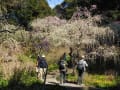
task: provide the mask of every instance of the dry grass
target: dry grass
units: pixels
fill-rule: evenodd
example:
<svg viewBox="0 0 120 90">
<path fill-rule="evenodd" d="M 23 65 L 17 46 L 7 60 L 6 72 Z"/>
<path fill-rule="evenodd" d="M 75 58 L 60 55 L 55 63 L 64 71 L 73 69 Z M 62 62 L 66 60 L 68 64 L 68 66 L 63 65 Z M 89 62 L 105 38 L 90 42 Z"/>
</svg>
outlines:
<svg viewBox="0 0 120 90">
<path fill-rule="evenodd" d="M 1 66 L 0 67 L 2 71 L 1 72 L 3 73 L 3 77 L 7 79 L 11 77 L 9 76 L 12 76 L 16 70 L 20 70 L 25 69 L 25 70 L 34 69 L 35 71 L 35 67 L 34 63 L 29 61 L 30 62 L 22 63 L 18 61 L 11 61 L 13 62 L 9 62 L 1 63 Z"/>
<path fill-rule="evenodd" d="M 49 63 L 53 63 L 58 62 L 58 61 L 63 54 L 64 53 L 66 52 L 67 54 L 69 51 L 69 47 L 55 47 L 57 48 L 52 48 L 51 50 L 46 57 L 46 58 Z"/>
</svg>

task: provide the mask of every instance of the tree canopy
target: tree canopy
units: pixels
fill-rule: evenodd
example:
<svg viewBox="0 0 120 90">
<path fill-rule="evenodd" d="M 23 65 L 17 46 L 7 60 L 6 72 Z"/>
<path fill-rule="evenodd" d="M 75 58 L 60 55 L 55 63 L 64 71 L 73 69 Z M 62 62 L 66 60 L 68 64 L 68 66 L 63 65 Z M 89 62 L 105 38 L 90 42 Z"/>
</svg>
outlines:
<svg viewBox="0 0 120 90">
<path fill-rule="evenodd" d="M 73 14 L 76 10 L 77 7 L 83 7 L 81 8 L 85 7 L 89 9 L 87 10 L 90 10 L 92 5 L 96 5 L 97 6 L 97 10 L 96 13 L 100 12 L 98 13 L 102 14 L 104 13 L 106 14 L 114 19 L 117 19 L 117 21 L 120 17 L 120 0 L 64 0 L 64 1 L 61 5 L 57 5 L 55 8 L 56 10 L 59 14 L 59 16 L 60 14 L 62 18 L 70 19 L 71 18 Z"/>
<path fill-rule="evenodd" d="M 47 2 L 45 1 L 47 0 L 3 0 L 5 1 L 1 1 L 1 5 L 2 9 L 1 7 L 2 14 L 7 15 L 7 18 L 8 16 L 10 20 L 9 20 L 10 22 L 19 24 L 27 28 L 28 28 L 29 24 L 29 22 L 35 18 L 39 17 L 41 18 L 45 17 L 49 15 L 54 15 L 54 13 L 50 7 L 49 6 Z"/>
</svg>

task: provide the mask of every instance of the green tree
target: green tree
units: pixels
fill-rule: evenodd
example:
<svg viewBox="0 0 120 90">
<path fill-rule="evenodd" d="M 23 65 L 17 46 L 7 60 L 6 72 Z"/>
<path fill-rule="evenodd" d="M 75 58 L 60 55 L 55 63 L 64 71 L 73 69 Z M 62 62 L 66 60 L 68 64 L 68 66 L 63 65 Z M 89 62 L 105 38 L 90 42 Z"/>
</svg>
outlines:
<svg viewBox="0 0 120 90">
<path fill-rule="evenodd" d="M 42 18 L 47 16 L 50 15 L 54 15 L 54 13 L 50 7 L 49 6 L 47 2 L 45 1 L 47 0 L 3 0 L 1 6 L 2 6 L 2 10 L 7 13 L 8 17 L 9 17 L 9 21 L 13 23 L 16 23 L 20 25 L 25 27 L 27 29 L 29 28 L 29 24 L 32 19 L 33 21 L 33 19 L 38 17 Z"/>
<path fill-rule="evenodd" d="M 112 11 L 111 16 L 116 16 L 114 17 L 119 18 L 120 16 L 120 0 L 63 0 L 65 1 L 61 4 L 56 6 L 55 8 L 57 12 L 57 15 L 59 12 L 59 14 L 62 18 L 69 19 L 71 18 L 73 14 L 77 9 L 75 8 L 80 7 L 87 7 L 89 11 L 91 9 L 91 5 L 96 5 L 97 7 L 97 11 L 96 9 L 95 13 L 99 13 L 98 12 L 102 14 L 104 14 L 104 12 L 107 12 Z M 117 10 L 117 15 L 116 13 Z"/>
</svg>

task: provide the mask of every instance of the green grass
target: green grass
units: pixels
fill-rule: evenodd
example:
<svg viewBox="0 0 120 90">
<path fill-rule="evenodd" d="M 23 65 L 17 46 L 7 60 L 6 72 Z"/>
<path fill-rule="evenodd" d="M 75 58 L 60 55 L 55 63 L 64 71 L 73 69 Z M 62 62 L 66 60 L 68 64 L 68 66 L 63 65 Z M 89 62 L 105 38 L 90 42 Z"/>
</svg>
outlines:
<svg viewBox="0 0 120 90">
<path fill-rule="evenodd" d="M 90 85 L 103 88 L 110 87 L 112 87 L 116 85 L 117 84 L 116 81 L 115 77 L 110 75 L 86 75 L 86 78 L 83 78 L 86 80 L 84 81 L 86 85 Z"/>
<path fill-rule="evenodd" d="M 67 80 L 73 82 L 77 81 L 77 75 L 74 76 L 73 74 L 68 74 L 67 76 Z"/>
<path fill-rule="evenodd" d="M 6 79 L 5 79 L 1 77 L 0 80 L 0 88 L 6 87 L 10 86 L 9 87 L 13 86 L 11 87 L 15 87 L 16 85 L 20 86 L 18 85 L 23 85 L 27 87 L 33 85 L 35 83 L 39 83 L 40 84 L 43 82 L 38 79 L 37 80 L 37 76 L 35 72 L 34 71 L 30 71 L 26 70 L 22 69 L 24 70 L 15 70 L 17 71 L 13 74 L 14 75 L 10 77 L 12 78 Z"/>
<path fill-rule="evenodd" d="M 9 86 L 8 85 L 8 80 L 6 80 L 2 78 L 0 78 L 0 88 L 3 87 Z"/>
<path fill-rule="evenodd" d="M 23 54 L 19 55 L 18 56 L 18 60 L 22 62 L 35 61 L 30 57 L 29 57 Z"/>
<path fill-rule="evenodd" d="M 48 67 L 48 71 L 51 72 L 51 71 L 56 70 L 58 69 L 58 65 L 56 64 L 50 64 Z"/>
<path fill-rule="evenodd" d="M 102 88 L 113 87 L 117 85 L 119 82 L 120 84 L 120 76 L 116 77 L 115 77 L 111 75 L 100 75 L 94 74 L 96 75 L 89 74 L 85 74 L 84 79 L 84 84 L 88 86 L 93 86 Z M 67 80 L 73 82 L 75 82 L 76 81 L 77 83 L 77 75 L 73 76 L 74 75 L 70 74 L 67 76 Z"/>
<path fill-rule="evenodd" d="M 20 83 L 24 84 L 26 86 L 30 86 L 34 83 L 38 82 L 41 83 L 41 81 L 37 79 L 37 78 L 34 72 L 31 73 L 27 72 L 23 72 L 21 75 L 20 79 Z"/>
<path fill-rule="evenodd" d="M 41 84 L 42 82 L 36 78 L 36 73 L 33 71 L 28 71 L 24 70 L 20 71 L 17 70 L 13 76 L 8 80 L 3 79 L 1 76 L 0 81 L 0 88 L 5 87 L 9 87 L 7 86 L 13 87 L 17 85 L 23 85 L 27 87 L 29 87 L 36 83 L 37 83 Z M 92 86 L 102 88 L 107 88 L 117 86 L 115 85 L 120 84 L 120 76 L 116 77 L 112 75 L 104 75 L 90 74 L 86 73 L 84 77 L 84 84 L 88 86 Z M 67 76 L 67 80 L 71 82 L 77 82 L 77 74 L 73 75 L 74 74 L 68 74 Z M 49 70 L 55 70 L 57 67 L 57 65 L 50 64 L 52 65 L 50 66 Z M 59 77 L 57 77 L 57 80 L 59 80 Z"/>
</svg>

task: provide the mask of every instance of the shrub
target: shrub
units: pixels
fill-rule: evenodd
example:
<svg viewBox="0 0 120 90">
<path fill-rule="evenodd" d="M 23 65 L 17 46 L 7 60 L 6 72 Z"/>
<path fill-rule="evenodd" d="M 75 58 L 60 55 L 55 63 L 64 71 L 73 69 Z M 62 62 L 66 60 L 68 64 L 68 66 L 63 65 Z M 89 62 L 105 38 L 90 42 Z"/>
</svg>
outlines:
<svg viewBox="0 0 120 90">
<path fill-rule="evenodd" d="M 18 60 L 22 62 L 26 62 L 32 60 L 31 58 L 25 55 L 22 54 L 18 56 Z"/>
<path fill-rule="evenodd" d="M 8 86 L 8 80 L 6 80 L 2 78 L 0 78 L 0 88 Z"/>
<path fill-rule="evenodd" d="M 41 83 L 41 81 L 37 79 L 35 72 L 36 71 L 28 71 L 24 69 L 22 70 L 16 70 L 14 74 L 9 81 L 9 85 L 14 87 L 14 86 L 18 85 L 31 86 L 33 84 L 39 82 L 37 83 Z"/>
<path fill-rule="evenodd" d="M 73 82 L 77 81 L 77 75 L 74 76 L 73 74 L 68 74 L 67 77 L 68 81 L 72 81 Z"/>
<path fill-rule="evenodd" d="M 58 65 L 56 64 L 50 64 L 48 68 L 48 71 L 52 71 L 58 69 Z"/>
<path fill-rule="evenodd" d="M 24 84 L 26 86 L 31 86 L 33 83 L 40 82 L 36 77 L 36 76 L 34 72 L 32 73 L 27 72 L 23 72 L 23 74 L 22 74 L 20 79 L 20 83 Z"/>
</svg>

